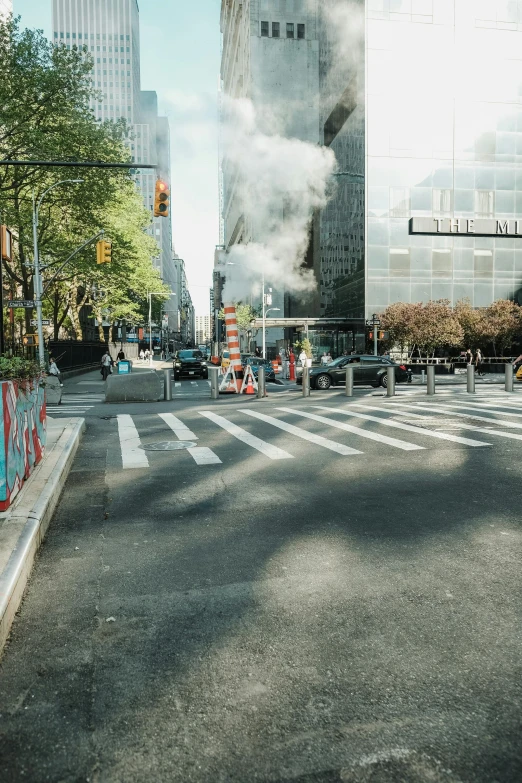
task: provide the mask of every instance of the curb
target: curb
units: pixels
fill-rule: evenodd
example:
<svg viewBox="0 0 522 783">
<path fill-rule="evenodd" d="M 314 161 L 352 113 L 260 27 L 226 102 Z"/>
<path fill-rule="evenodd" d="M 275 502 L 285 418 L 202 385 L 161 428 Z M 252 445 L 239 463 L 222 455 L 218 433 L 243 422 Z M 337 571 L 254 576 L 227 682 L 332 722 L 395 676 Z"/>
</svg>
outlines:
<svg viewBox="0 0 522 783">
<path fill-rule="evenodd" d="M 12 518 L 20 520 L 21 532 L 2 573 L 0 575 L 0 655 L 8 637 L 14 617 L 20 606 L 27 583 L 34 564 L 36 554 L 44 538 L 67 478 L 85 427 L 85 419 L 74 419 L 67 426 L 55 445 L 44 460 L 27 481 L 24 494 L 20 497 L 20 503 L 13 508 Z"/>
</svg>

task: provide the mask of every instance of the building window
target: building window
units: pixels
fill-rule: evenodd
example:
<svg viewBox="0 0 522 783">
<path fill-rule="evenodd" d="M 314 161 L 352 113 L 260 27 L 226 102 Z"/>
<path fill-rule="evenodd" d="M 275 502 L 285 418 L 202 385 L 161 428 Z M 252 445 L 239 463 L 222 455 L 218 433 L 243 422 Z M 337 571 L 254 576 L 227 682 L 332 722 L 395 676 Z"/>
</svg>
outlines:
<svg viewBox="0 0 522 783">
<path fill-rule="evenodd" d="M 60 38 L 63 39 L 64 37 L 64 33 L 62 32 L 60 32 Z"/>
<path fill-rule="evenodd" d="M 439 249 L 433 249 L 432 254 L 432 276 L 434 277 L 451 278 L 453 273 L 452 256 L 452 252 L 450 248 L 443 248 Z"/>
<path fill-rule="evenodd" d="M 55 31 L 54 34 L 54 38 L 58 38 L 58 32 Z"/>
<path fill-rule="evenodd" d="M 297 27 L 297 38 L 300 39 L 304 39 L 305 37 L 305 24 L 298 24 Z"/>
<path fill-rule="evenodd" d="M 494 191 L 482 190 L 475 190 L 475 216 L 481 218 L 485 218 L 494 217 L 495 204 Z"/>
<path fill-rule="evenodd" d="M 410 251 L 406 248 L 390 248 L 389 265 L 390 277 L 410 277 Z"/>
<path fill-rule="evenodd" d="M 279 38 L 280 36 L 280 23 L 278 22 L 273 22 L 272 25 L 272 37 L 275 38 Z"/>
<path fill-rule="evenodd" d="M 294 37 L 294 24 L 292 23 L 287 23 L 286 26 L 286 37 L 289 38 L 293 39 Z"/>
<path fill-rule="evenodd" d="M 452 216 L 452 189 L 443 189 L 433 188 L 433 197 L 432 201 L 433 213 L 434 216 Z"/>
<path fill-rule="evenodd" d="M 474 252 L 474 278 L 485 278 L 489 279 L 493 277 L 493 252 L 490 250 L 484 250 L 476 249 Z"/>
<path fill-rule="evenodd" d="M 66 34 L 66 38 L 68 39 L 70 38 L 70 34 L 68 31 Z"/>
<path fill-rule="evenodd" d="M 399 187 L 392 187 L 390 190 L 390 217 L 408 217 L 410 213 L 410 192 L 409 188 Z"/>
<path fill-rule="evenodd" d="M 267 21 L 261 21 L 261 36 L 264 37 L 268 37 L 269 35 L 269 22 Z"/>
</svg>

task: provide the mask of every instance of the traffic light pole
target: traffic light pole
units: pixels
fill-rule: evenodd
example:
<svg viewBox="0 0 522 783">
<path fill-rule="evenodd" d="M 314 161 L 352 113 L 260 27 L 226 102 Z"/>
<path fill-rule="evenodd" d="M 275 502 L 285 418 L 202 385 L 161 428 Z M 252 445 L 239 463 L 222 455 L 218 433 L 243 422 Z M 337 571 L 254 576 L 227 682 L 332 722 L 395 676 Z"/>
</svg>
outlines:
<svg viewBox="0 0 522 783">
<path fill-rule="evenodd" d="M 41 281 L 39 263 L 38 238 L 38 209 L 36 205 L 34 193 L 33 195 L 33 233 L 34 255 L 34 283 L 33 281 L 37 321 L 38 343 L 39 364 L 42 369 L 45 365 L 45 359 L 43 335 L 42 312 L 41 287 Z"/>
</svg>

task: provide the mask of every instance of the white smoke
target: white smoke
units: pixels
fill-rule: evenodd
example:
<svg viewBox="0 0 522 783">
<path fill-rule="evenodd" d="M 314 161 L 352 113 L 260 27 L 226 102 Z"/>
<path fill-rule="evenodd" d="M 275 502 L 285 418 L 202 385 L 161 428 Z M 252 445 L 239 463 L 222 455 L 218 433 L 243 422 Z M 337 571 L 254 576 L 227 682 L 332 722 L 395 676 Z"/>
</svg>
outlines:
<svg viewBox="0 0 522 783">
<path fill-rule="evenodd" d="M 327 204 L 327 183 L 336 167 L 335 156 L 330 149 L 296 139 L 261 131 L 253 103 L 247 99 L 226 99 L 224 103 L 225 121 L 223 131 L 224 175 L 231 182 L 235 180 L 247 235 L 251 230 L 256 242 L 234 244 L 224 258 L 226 280 L 224 301 L 238 301 L 253 289 L 259 291 L 261 277 L 271 284 L 289 291 L 300 292 L 314 290 L 316 283 L 312 270 L 302 268 L 309 241 L 310 224 L 314 210 L 322 208 Z"/>
</svg>

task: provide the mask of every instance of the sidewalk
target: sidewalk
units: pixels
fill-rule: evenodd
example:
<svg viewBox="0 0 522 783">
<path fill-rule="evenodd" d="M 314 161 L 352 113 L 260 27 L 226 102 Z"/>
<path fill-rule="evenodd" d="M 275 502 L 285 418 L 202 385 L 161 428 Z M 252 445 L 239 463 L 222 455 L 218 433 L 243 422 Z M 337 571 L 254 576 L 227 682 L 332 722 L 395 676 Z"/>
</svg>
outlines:
<svg viewBox="0 0 522 783">
<path fill-rule="evenodd" d="M 9 633 L 12 622 L 19 607 L 39 548 L 43 540 L 73 462 L 85 425 L 84 418 L 54 419 L 47 417 L 47 444 L 44 458 L 26 482 L 9 510 L 0 514 L 0 655 Z"/>
</svg>

